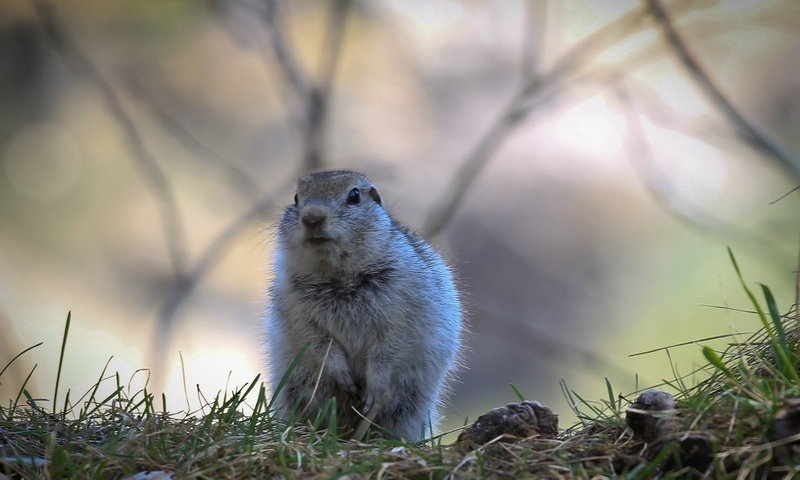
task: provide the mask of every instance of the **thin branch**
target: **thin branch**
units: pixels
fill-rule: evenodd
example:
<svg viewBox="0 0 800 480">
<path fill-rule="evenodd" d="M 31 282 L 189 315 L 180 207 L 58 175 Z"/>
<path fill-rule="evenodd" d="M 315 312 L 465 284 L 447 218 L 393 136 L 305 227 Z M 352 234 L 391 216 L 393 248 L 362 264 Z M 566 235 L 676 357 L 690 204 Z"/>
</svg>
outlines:
<svg viewBox="0 0 800 480">
<path fill-rule="evenodd" d="M 770 202 L 769 204 L 772 205 L 776 204 L 793 193 L 797 191 L 800 191 L 800 185 L 798 185 L 793 188 L 776 199 Z"/>
<path fill-rule="evenodd" d="M 278 9 L 277 0 L 265 0 L 263 10 L 259 12 L 267 28 L 266 29 L 269 36 L 274 58 L 279 66 L 279 70 L 284 76 L 287 84 L 292 87 L 296 96 L 301 99 L 307 99 L 311 97 L 313 86 L 306 73 L 299 64 L 287 44 L 278 19 Z"/>
<path fill-rule="evenodd" d="M 70 37 L 65 30 L 54 8 L 46 0 L 32 0 L 46 37 L 57 52 L 75 72 L 92 82 L 98 90 L 107 108 L 120 127 L 136 159 L 135 165 L 139 168 L 142 176 L 156 198 L 174 272 L 179 277 L 183 275 L 186 263 L 186 242 L 174 193 L 168 179 L 143 140 L 139 131 L 131 117 L 125 109 L 118 95 L 87 56 Z"/>
<path fill-rule="evenodd" d="M 615 96 L 623 105 L 627 113 L 627 124 L 630 131 L 628 135 L 630 152 L 627 156 L 634 160 L 634 170 L 640 177 L 645 187 L 665 211 L 681 222 L 693 228 L 701 228 L 724 232 L 725 238 L 737 237 L 757 248 L 752 249 L 777 265 L 785 265 L 786 258 L 778 253 L 780 249 L 768 238 L 752 232 L 711 214 L 694 204 L 679 192 L 678 188 L 670 182 L 667 174 L 654 159 L 654 154 L 641 120 L 638 105 L 633 100 L 623 84 L 618 84 L 614 90 Z M 762 247 L 769 244 L 768 250 Z"/>
<path fill-rule="evenodd" d="M 667 44 L 694 81 L 705 94 L 716 108 L 721 112 L 742 139 L 756 149 L 767 153 L 769 157 L 777 161 L 780 166 L 786 169 L 796 177 L 800 177 L 800 161 L 779 143 L 769 137 L 767 133 L 746 119 L 714 82 L 690 50 L 680 34 L 675 27 L 668 14 L 659 0 L 647 0 L 648 10 L 661 28 Z"/>
<path fill-rule="evenodd" d="M 543 74 L 523 79 L 520 86 L 500 115 L 492 124 L 488 131 L 479 141 L 456 173 L 440 199 L 423 224 L 422 233 L 428 236 L 437 236 L 452 218 L 461 201 L 479 174 L 499 147 L 520 122 L 526 118 L 531 111 L 553 100 L 566 90 L 570 77 L 575 75 L 588 66 L 603 51 L 636 33 L 645 27 L 644 18 L 641 11 L 635 10 L 624 15 L 615 21 L 584 38 L 563 55 L 553 67 Z M 522 71 L 531 67 L 523 62 Z M 527 21 L 526 28 L 531 28 L 531 22 Z M 530 31 L 524 38 L 532 37 Z"/>
<path fill-rule="evenodd" d="M 307 76 L 284 42 L 282 32 L 273 30 L 269 26 L 275 19 L 275 3 L 267 0 L 218 0 L 210 5 L 219 16 L 221 26 L 231 39 L 239 45 L 256 50 L 264 60 L 267 68 L 267 74 L 274 79 L 278 90 L 276 99 L 288 120 L 288 134 L 293 136 L 299 133 L 296 138 L 301 138 L 304 124 L 304 113 L 300 107 L 307 95 Z"/>
<path fill-rule="evenodd" d="M 324 165 L 324 130 L 329 114 L 330 94 L 334 76 L 339 59 L 344 31 L 345 22 L 350 5 L 350 0 L 336 0 L 331 2 L 329 19 L 323 39 L 323 52 L 319 75 L 315 82 L 302 67 L 288 45 L 280 22 L 278 0 L 267 0 L 263 5 L 250 2 L 241 3 L 244 7 L 261 18 L 265 27 L 275 65 L 295 98 L 302 104 L 302 114 L 298 115 L 301 119 L 299 123 L 302 131 L 302 160 L 305 170 L 317 170 Z"/>
<path fill-rule="evenodd" d="M 525 5 L 526 24 L 523 33 L 523 43 L 521 65 L 522 82 L 526 82 L 535 76 L 537 71 L 541 68 L 543 53 L 545 49 L 544 43 L 546 35 L 547 0 L 528 0 Z"/>
<path fill-rule="evenodd" d="M 167 298 L 160 310 L 159 319 L 171 319 L 184 298 L 193 291 L 199 281 L 219 260 L 230 245 L 242 231 L 264 216 L 274 208 L 275 200 L 270 194 L 231 223 L 221 231 L 203 253 L 186 275 L 173 285 Z M 159 323 L 169 323 L 167 320 Z"/>
<path fill-rule="evenodd" d="M 316 87 L 312 88 L 308 93 L 306 108 L 307 129 L 304 147 L 303 162 L 308 170 L 319 169 L 325 163 L 323 158 L 324 146 L 324 131 L 330 108 L 330 97 L 333 81 L 340 56 L 346 18 L 350 0 L 336 0 L 331 4 L 330 17 L 323 40 L 322 48 L 328 48 L 327 53 L 323 55 L 321 67 Z"/>
<path fill-rule="evenodd" d="M 300 66 L 286 44 L 277 16 L 277 1 L 269 0 L 258 10 L 255 5 L 245 4 L 253 13 L 258 13 L 264 22 L 269 35 L 273 54 L 280 71 L 296 96 L 305 103 L 306 113 L 304 129 L 304 144 L 305 152 L 302 170 L 318 168 L 322 165 L 322 135 L 327 115 L 330 91 L 340 52 L 349 0 L 338 0 L 333 4 L 324 45 L 328 50 L 321 65 L 320 79 L 317 86 L 312 82 Z M 190 271 L 173 285 L 159 313 L 158 322 L 162 329 L 153 348 L 154 363 L 159 364 L 166 343 L 170 337 L 169 327 L 173 324 L 176 311 L 194 290 L 198 283 L 219 260 L 238 234 L 274 207 L 274 199 L 267 195 L 247 212 L 222 230 L 205 250 Z M 161 120 L 167 122 L 173 132 L 182 140 L 197 148 L 205 149 L 180 123 L 162 115 Z M 227 167 L 233 167 L 227 162 L 223 162 Z"/>
<path fill-rule="evenodd" d="M 153 343 L 150 356 L 154 365 L 161 365 L 164 358 L 164 353 L 171 337 L 171 327 L 174 323 L 175 314 L 188 296 L 192 293 L 200 281 L 219 261 L 239 234 L 272 211 L 275 207 L 275 200 L 273 195 L 268 195 L 242 215 L 232 222 L 219 233 L 188 272 L 172 285 L 166 299 L 162 305 L 158 315 L 158 325 L 162 328 Z M 293 184 L 294 180 L 294 174 L 290 179 Z"/>
<path fill-rule="evenodd" d="M 172 137 L 201 157 L 211 160 L 214 165 L 225 173 L 234 186 L 233 191 L 242 193 L 255 203 L 264 196 L 264 191 L 261 185 L 248 173 L 213 149 L 191 132 L 186 125 L 164 106 L 165 102 L 160 99 L 154 99 L 149 91 L 142 85 L 136 82 L 130 82 L 130 89 L 139 101 L 138 103 L 148 108 L 152 113 L 154 117 Z"/>
<path fill-rule="evenodd" d="M 676 188 L 668 179 L 668 175 L 658 163 L 653 160 L 653 152 L 639 114 L 638 109 L 624 85 L 619 85 L 614 90 L 615 95 L 622 105 L 627 114 L 629 149 L 628 157 L 634 161 L 634 170 L 639 176 L 642 182 L 661 207 L 680 220 L 690 225 L 709 228 L 714 227 L 719 227 L 722 223 L 719 219 L 711 217 L 681 196 Z"/>
<path fill-rule="evenodd" d="M 508 326 L 511 334 L 500 335 L 495 329 L 485 329 L 480 332 L 481 337 L 492 337 L 496 340 L 504 342 L 513 347 L 529 352 L 534 352 L 538 360 L 563 366 L 565 362 L 576 364 L 621 377 L 630 377 L 631 372 L 621 365 L 599 355 L 594 351 L 583 346 L 583 341 L 577 338 L 573 341 L 560 335 L 556 332 L 539 324 L 531 322 L 521 322 L 518 316 L 514 316 L 502 308 L 482 304 L 477 307 L 476 315 L 483 318 L 500 319 Z"/>
<path fill-rule="evenodd" d="M 524 88 L 525 93 L 530 96 L 535 95 L 547 94 L 547 89 L 562 82 L 569 77 L 591 65 L 593 61 L 599 57 L 600 53 L 625 40 L 642 30 L 646 27 L 645 18 L 641 11 L 634 9 L 609 24 L 586 36 L 561 56 L 552 68 L 543 74 L 537 77 L 530 78 Z"/>
<path fill-rule="evenodd" d="M 481 138 L 476 146 L 459 168 L 446 188 L 441 200 L 437 202 L 421 228 L 421 233 L 428 237 L 436 237 L 452 218 L 469 189 L 510 133 L 534 111 L 542 110 L 544 106 L 553 106 L 562 99 L 563 95 L 572 84 L 565 81 L 555 86 L 545 95 L 536 96 L 534 100 L 528 100 L 530 94 L 527 88 L 517 91 L 512 97 L 495 120 L 491 124 L 489 131 Z M 548 88 L 542 83 L 542 88 Z"/>
<path fill-rule="evenodd" d="M 483 136 L 456 173 L 446 188 L 441 200 L 437 202 L 425 221 L 421 229 L 422 234 L 427 237 L 433 237 L 438 235 L 454 214 L 468 190 L 488 161 L 501 145 L 507 136 L 514 128 L 521 117 L 513 115 L 517 108 L 519 102 L 518 95 L 515 95 L 492 124 L 489 131 Z"/>
</svg>

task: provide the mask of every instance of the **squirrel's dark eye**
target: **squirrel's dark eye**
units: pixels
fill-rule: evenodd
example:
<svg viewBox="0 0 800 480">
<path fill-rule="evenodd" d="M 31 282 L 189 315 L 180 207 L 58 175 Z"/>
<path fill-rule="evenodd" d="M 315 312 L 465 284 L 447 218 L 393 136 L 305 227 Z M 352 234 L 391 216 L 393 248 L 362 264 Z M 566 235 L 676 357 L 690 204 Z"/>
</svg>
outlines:
<svg viewBox="0 0 800 480">
<path fill-rule="evenodd" d="M 356 204 L 360 203 L 360 190 L 357 188 L 353 188 L 349 193 L 347 199 L 347 203 L 350 204 Z"/>
<path fill-rule="evenodd" d="M 294 205 L 297 206 L 298 202 L 298 196 L 296 193 L 294 196 Z"/>
</svg>

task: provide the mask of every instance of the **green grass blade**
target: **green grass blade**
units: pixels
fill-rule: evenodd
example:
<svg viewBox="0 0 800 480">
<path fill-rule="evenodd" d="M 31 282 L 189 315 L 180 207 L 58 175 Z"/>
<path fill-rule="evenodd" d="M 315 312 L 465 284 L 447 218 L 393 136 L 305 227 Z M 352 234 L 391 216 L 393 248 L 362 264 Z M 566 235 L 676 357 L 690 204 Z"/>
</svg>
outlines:
<svg viewBox="0 0 800 480">
<path fill-rule="evenodd" d="M 609 379 L 606 377 L 604 377 L 605 383 L 606 384 L 609 401 L 609 405 L 613 407 L 616 403 L 616 399 L 614 395 L 612 386 Z"/>
<path fill-rule="evenodd" d="M 96 395 L 101 383 L 102 383 L 109 365 L 113 358 L 113 356 L 109 358 L 109 359 L 104 366 L 99 376 L 98 380 L 90 391 L 88 397 L 85 402 L 88 411 L 90 405 L 94 402 Z M 77 401 L 79 402 L 82 401 L 82 398 Z M 93 412 L 96 408 L 92 410 Z"/>
<path fill-rule="evenodd" d="M 774 296 L 768 286 L 761 284 L 762 290 L 767 304 L 769 315 L 777 335 L 777 341 L 775 345 L 776 354 L 780 360 L 782 373 L 788 378 L 800 383 L 800 379 L 796 367 L 796 361 L 791 361 L 792 353 L 788 346 L 787 336 L 782 322 L 782 318 L 778 310 Z"/>
<path fill-rule="evenodd" d="M 248 387 L 241 395 L 242 401 L 247 397 L 249 396 L 251 392 L 255 387 L 259 385 L 259 381 L 261 376 L 261 374 L 257 374 Z"/>
<path fill-rule="evenodd" d="M 28 348 L 27 348 L 12 358 L 0 372 L 0 378 L 2 378 L 2 376 L 7 369 L 20 357 L 29 351 L 42 345 L 43 343 L 44 342 L 40 342 Z"/>
<path fill-rule="evenodd" d="M 728 252 L 738 278 L 749 299 L 753 305 L 760 320 L 763 326 L 770 337 L 771 341 L 775 342 L 774 334 L 769 327 L 769 322 L 768 322 L 761 306 L 755 296 L 747 285 L 744 279 L 734 255 L 730 247 L 728 247 Z"/>
<path fill-rule="evenodd" d="M 272 397 L 267 407 L 269 411 L 271 409 L 275 402 L 279 393 L 283 388 L 285 384 L 288 380 L 290 373 L 295 369 L 306 352 L 310 347 L 310 343 L 306 343 L 303 347 L 294 358 L 286 372 L 282 377 L 278 385 L 273 388 Z"/>
<path fill-rule="evenodd" d="M 56 380 L 52 402 L 52 406 L 53 412 L 51 413 L 56 413 L 56 409 L 59 386 L 62 372 L 64 356 L 71 320 L 71 311 L 69 311 L 67 316 L 66 321 L 62 342 L 60 353 Z"/>
<path fill-rule="evenodd" d="M 46 415 L 46 413 L 38 404 L 36 400 L 30 393 L 27 389 L 22 389 L 22 394 L 25 396 L 28 403 L 32 410 L 41 415 Z"/>
<path fill-rule="evenodd" d="M 702 352 L 704 356 L 712 365 L 726 376 L 732 380 L 736 380 L 736 378 L 731 372 L 724 364 L 722 360 L 718 354 L 711 348 L 707 346 L 703 346 Z"/>
<path fill-rule="evenodd" d="M 115 396 L 116 396 L 121 392 L 123 387 L 118 387 L 118 388 L 101 401 L 96 403 L 96 405 L 92 408 L 87 410 L 84 416 L 87 417 L 92 415 L 99 410 L 104 407 L 108 406 Z"/>
<path fill-rule="evenodd" d="M 26 387 L 38 365 L 39 364 L 35 364 L 23 382 L 21 387 L 14 401 L 11 409 L 12 413 L 16 411 L 20 400 L 23 395 L 23 393 L 27 391 Z"/>
<path fill-rule="evenodd" d="M 760 304 L 753 293 L 747 286 L 744 280 L 739 267 L 732 250 L 728 246 L 728 251 L 735 270 L 742 286 L 755 309 L 765 331 L 774 347 L 776 355 L 776 359 L 780 362 L 779 369 L 786 377 L 791 379 L 796 382 L 800 382 L 800 378 L 794 365 L 789 359 L 788 350 L 785 339 L 785 333 L 783 333 L 783 342 L 777 337 L 783 330 L 782 325 L 779 329 L 773 330 Z M 768 304 L 775 301 L 768 289 L 766 289 L 765 294 Z M 768 308 L 774 308 L 778 319 L 778 323 L 780 323 L 780 316 L 777 312 L 777 307 L 773 306 Z"/>
<path fill-rule="evenodd" d="M 564 379 L 562 378 L 559 383 L 562 394 L 567 401 L 570 408 L 576 416 L 577 418 L 582 419 L 582 413 L 578 407 L 577 403 L 574 398 Z M 584 424 L 583 420 L 581 420 Z"/>
<path fill-rule="evenodd" d="M 520 401 L 521 402 L 525 400 L 525 397 L 521 392 L 516 386 L 515 384 L 511 383 L 510 386 L 513 391 Z"/>
<path fill-rule="evenodd" d="M 787 348 L 786 335 L 782 322 L 781 316 L 778 311 L 775 299 L 771 291 L 767 285 L 760 284 L 767 304 L 769 314 L 776 331 L 778 335 L 778 339 L 782 347 Z"/>
</svg>

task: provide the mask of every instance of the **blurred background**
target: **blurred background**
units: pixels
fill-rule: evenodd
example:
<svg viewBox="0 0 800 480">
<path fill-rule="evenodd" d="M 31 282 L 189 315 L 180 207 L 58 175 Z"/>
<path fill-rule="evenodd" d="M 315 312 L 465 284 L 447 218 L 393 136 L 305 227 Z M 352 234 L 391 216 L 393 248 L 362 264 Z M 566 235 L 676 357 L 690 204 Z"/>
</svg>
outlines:
<svg viewBox="0 0 800 480">
<path fill-rule="evenodd" d="M 509 384 L 556 410 L 566 427 L 575 421 L 559 381 L 586 399 L 607 398 L 605 378 L 624 394 L 688 374 L 704 363 L 696 342 L 722 349 L 733 338 L 703 339 L 738 332 L 740 340 L 758 327 L 725 249 L 731 246 L 750 286 L 762 281 L 773 289 L 782 313 L 795 304 L 800 192 L 791 190 L 800 184 L 800 5 L 792 1 L 627 1 L 319 0 L 122 0 L 7 0 L 0 3 L 0 368 L 29 346 L 44 342 L 15 361 L 0 377 L 0 398 L 6 405 L 36 368 L 26 386 L 36 398 L 51 399 L 67 312 L 73 312 L 60 387 L 75 399 L 96 382 L 105 366 L 131 387 L 166 393 L 170 411 L 198 408 L 198 387 L 207 398 L 253 380 L 265 367 L 265 343 L 261 323 L 275 224 L 299 174 L 318 167 L 362 170 L 376 183 L 394 216 L 432 238 L 453 264 L 463 288 L 470 330 L 462 371 L 446 413 L 449 427 L 516 398 Z"/>
</svg>

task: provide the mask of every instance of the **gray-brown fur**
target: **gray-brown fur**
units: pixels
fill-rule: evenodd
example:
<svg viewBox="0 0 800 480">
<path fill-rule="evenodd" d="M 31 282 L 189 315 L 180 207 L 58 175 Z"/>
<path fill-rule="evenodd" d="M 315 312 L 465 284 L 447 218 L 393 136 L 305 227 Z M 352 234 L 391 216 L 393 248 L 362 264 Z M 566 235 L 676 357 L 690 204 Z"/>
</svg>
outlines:
<svg viewBox="0 0 800 480">
<path fill-rule="evenodd" d="M 271 385 L 275 389 L 305 344 L 310 347 L 290 374 L 274 405 L 287 418 L 296 404 L 300 413 L 312 414 L 334 396 L 337 401 L 337 420 L 340 430 L 354 432 L 363 421 L 354 408 L 382 427 L 408 440 L 420 440 L 439 419 L 438 409 L 445 383 L 456 364 L 461 334 L 461 306 L 450 270 L 438 253 L 423 239 L 391 218 L 376 189 L 364 175 L 347 171 L 319 172 L 301 177 L 297 185 L 297 203 L 285 209 L 279 225 L 266 323 Z M 348 195 L 358 189 L 358 202 Z"/>
</svg>

